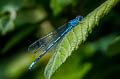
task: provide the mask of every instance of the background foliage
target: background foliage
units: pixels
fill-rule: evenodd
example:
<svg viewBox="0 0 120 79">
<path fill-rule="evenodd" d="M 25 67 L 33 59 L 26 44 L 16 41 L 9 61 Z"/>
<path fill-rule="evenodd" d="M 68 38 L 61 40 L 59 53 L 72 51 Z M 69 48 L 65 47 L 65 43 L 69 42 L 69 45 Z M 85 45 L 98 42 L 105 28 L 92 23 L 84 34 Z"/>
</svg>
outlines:
<svg viewBox="0 0 120 79">
<path fill-rule="evenodd" d="M 106 0 L 91 0 L 93 1 L 87 0 L 1 0 L 0 3 L 0 79 L 44 79 L 44 69 L 49 59 L 52 54 L 52 52 L 49 53 L 42 58 L 38 64 L 34 67 L 32 71 L 28 71 L 28 67 L 34 59 L 33 60 L 33 55 L 29 54 L 27 51 L 27 47 L 33 42 L 40 37 L 52 31 L 61 25 L 65 23 L 78 15 L 80 15 L 85 16 L 96 8 Z M 119 59 L 120 55 L 120 31 L 119 33 L 120 26 L 119 28 L 120 22 L 120 14 L 119 9 L 120 11 L 120 5 L 118 4 L 117 4 L 108 15 L 103 18 L 100 22 L 98 26 L 99 27 L 94 28 L 92 32 L 87 39 L 86 42 L 79 46 L 80 47 L 76 50 L 74 52 L 66 61 L 55 73 L 52 77 L 52 79 L 112 79 L 110 78 L 119 79 L 120 67 Z"/>
</svg>

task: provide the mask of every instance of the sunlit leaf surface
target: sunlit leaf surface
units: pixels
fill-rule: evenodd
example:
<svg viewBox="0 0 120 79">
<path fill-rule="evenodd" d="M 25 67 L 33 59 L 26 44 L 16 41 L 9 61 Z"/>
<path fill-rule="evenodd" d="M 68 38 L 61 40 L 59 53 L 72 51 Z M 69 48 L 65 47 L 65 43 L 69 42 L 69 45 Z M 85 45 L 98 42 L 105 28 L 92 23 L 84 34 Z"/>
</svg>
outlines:
<svg viewBox="0 0 120 79">
<path fill-rule="evenodd" d="M 46 67 L 45 71 L 44 75 L 45 74 L 46 79 L 50 79 L 50 78 L 54 72 L 58 69 L 58 66 L 59 68 L 61 64 L 64 63 L 67 58 L 67 57 L 71 55 L 72 51 L 74 51 L 74 49 L 78 47 L 78 45 L 85 41 L 88 35 L 92 30 L 93 27 L 94 29 L 94 26 L 98 24 L 99 20 L 105 15 L 113 8 L 111 7 L 114 7 L 119 0 L 109 0 L 105 2 L 99 7 L 89 14 L 81 21 L 79 25 L 78 25 L 66 35 L 58 46 L 57 50 L 56 51 L 53 55 Z"/>
</svg>

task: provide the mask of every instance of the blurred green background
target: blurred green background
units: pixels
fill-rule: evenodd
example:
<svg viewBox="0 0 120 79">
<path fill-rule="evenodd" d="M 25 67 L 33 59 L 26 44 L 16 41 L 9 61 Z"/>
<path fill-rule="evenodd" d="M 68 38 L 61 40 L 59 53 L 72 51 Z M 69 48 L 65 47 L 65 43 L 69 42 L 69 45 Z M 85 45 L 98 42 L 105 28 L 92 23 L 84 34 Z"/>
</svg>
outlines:
<svg viewBox="0 0 120 79">
<path fill-rule="evenodd" d="M 88 13 L 92 11 L 96 8 L 101 4 L 107 0 L 91 0 L 93 1 L 87 0 L 0 0 L 0 79 L 44 79 L 44 69 L 49 59 L 52 54 L 52 52 L 44 56 L 30 72 L 27 67 L 31 64 L 34 59 L 33 54 L 28 53 L 27 49 L 29 45 L 42 36 L 43 36 L 54 30 L 63 24 L 79 15 L 83 16 L 85 17 Z M 67 60 L 55 73 L 52 77 L 52 79 L 120 79 L 119 75 L 120 73 L 120 61 L 119 63 L 120 54 L 120 4 L 117 4 L 108 15 L 103 18 L 100 22 L 98 26 L 99 27 L 94 28 L 92 33 L 88 37 L 86 42 L 79 46 L 79 47 Z"/>
</svg>

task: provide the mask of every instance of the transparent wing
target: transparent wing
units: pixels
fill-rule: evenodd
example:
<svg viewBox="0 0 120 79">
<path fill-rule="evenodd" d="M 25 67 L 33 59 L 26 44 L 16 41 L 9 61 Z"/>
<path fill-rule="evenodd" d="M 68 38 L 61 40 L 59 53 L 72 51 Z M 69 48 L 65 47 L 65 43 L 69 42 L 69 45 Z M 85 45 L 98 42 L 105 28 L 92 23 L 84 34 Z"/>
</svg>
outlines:
<svg viewBox="0 0 120 79">
<path fill-rule="evenodd" d="M 28 51 L 31 52 L 35 53 L 35 59 L 36 57 L 37 52 L 41 50 L 45 50 L 58 36 L 59 38 L 59 36 L 66 28 L 67 24 L 65 24 L 61 26 L 55 30 L 56 31 L 51 32 L 43 37 L 37 40 L 28 47 Z"/>
</svg>

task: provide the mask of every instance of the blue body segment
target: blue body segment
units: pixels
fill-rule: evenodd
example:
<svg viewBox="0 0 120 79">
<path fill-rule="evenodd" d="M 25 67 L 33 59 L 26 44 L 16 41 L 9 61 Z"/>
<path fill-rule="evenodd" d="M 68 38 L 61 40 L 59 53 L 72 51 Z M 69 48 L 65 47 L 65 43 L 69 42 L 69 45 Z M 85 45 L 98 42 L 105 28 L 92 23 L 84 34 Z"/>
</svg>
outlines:
<svg viewBox="0 0 120 79">
<path fill-rule="evenodd" d="M 37 63 L 37 61 L 49 51 L 59 40 L 65 36 L 65 34 L 66 34 L 75 26 L 79 24 L 79 20 L 80 22 L 83 18 L 83 16 L 77 16 L 75 19 L 71 20 L 67 23 L 67 29 L 63 30 L 65 31 L 61 33 L 58 38 L 53 41 L 54 42 L 50 44 L 43 52 L 33 63 L 29 66 L 29 70 L 31 70 L 33 66 Z"/>
</svg>

